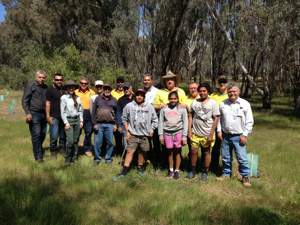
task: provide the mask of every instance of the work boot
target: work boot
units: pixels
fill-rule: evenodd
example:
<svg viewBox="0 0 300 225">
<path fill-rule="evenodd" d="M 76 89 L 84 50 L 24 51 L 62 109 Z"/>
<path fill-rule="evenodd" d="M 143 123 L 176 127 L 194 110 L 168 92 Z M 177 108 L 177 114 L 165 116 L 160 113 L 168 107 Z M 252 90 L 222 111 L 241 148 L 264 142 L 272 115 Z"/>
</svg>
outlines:
<svg viewBox="0 0 300 225">
<path fill-rule="evenodd" d="M 243 176 L 242 179 L 242 183 L 244 187 L 251 187 L 251 185 L 249 177 L 245 176 Z"/>
</svg>

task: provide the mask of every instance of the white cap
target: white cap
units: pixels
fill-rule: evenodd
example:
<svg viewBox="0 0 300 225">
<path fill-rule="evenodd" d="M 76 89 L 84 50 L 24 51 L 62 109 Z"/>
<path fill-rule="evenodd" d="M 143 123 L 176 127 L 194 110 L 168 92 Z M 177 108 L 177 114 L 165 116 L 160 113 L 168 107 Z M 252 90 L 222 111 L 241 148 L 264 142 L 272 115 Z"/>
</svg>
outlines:
<svg viewBox="0 0 300 225">
<path fill-rule="evenodd" d="M 95 82 L 95 86 L 99 85 L 103 85 L 104 84 L 102 80 L 96 80 Z"/>
</svg>

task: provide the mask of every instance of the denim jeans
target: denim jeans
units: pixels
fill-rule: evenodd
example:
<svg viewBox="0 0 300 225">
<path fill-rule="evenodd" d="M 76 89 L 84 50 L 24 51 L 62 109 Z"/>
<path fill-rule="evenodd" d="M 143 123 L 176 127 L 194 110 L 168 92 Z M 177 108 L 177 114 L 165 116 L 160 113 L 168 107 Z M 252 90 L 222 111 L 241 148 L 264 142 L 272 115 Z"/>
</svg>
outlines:
<svg viewBox="0 0 300 225">
<path fill-rule="evenodd" d="M 31 134 L 31 138 L 33 150 L 33 152 L 35 160 L 39 160 L 43 159 L 43 154 L 42 145 L 46 135 L 47 125 L 46 117 L 44 112 L 33 112 L 32 110 L 31 114 L 32 116 L 32 120 L 29 124 L 29 129 Z"/>
<path fill-rule="evenodd" d="M 66 147 L 65 162 L 74 162 L 77 157 L 78 151 L 78 139 L 80 132 L 80 122 L 79 118 L 75 119 L 68 119 L 68 123 L 70 124 L 70 128 L 65 130 L 66 134 Z"/>
<path fill-rule="evenodd" d="M 232 162 L 233 158 L 232 157 L 232 152 L 234 148 L 236 156 L 239 164 L 239 172 L 241 176 L 249 176 L 249 170 L 247 154 L 246 145 L 241 145 L 240 142 L 240 135 L 233 135 L 223 134 L 223 139 L 221 145 L 222 156 L 223 168 L 223 176 L 231 176 L 232 174 Z"/>
<path fill-rule="evenodd" d="M 98 128 L 96 132 L 95 130 L 94 150 L 95 154 L 94 159 L 96 161 L 100 161 L 101 159 L 101 147 L 103 143 L 104 138 L 105 139 L 106 147 L 106 151 L 105 160 L 108 161 L 112 161 L 113 147 L 113 124 L 105 123 L 100 123 L 102 124 L 97 124 Z"/>
<path fill-rule="evenodd" d="M 93 127 L 92 120 L 89 108 L 88 110 L 83 110 L 83 128 L 85 136 L 84 139 L 83 148 L 84 152 L 92 150 L 91 137 L 92 137 Z M 81 134 L 81 131 L 80 132 Z"/>
<path fill-rule="evenodd" d="M 50 151 L 53 152 L 57 151 L 58 147 L 57 146 L 58 137 L 59 139 L 59 147 L 65 150 L 66 140 L 63 120 L 52 117 L 52 123 L 50 126 Z"/>
</svg>

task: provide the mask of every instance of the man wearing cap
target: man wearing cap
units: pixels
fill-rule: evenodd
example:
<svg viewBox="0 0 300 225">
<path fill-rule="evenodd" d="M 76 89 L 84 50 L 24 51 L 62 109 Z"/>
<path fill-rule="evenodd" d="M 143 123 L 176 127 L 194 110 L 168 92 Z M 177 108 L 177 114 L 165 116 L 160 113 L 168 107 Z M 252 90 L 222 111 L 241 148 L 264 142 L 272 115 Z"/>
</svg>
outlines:
<svg viewBox="0 0 300 225">
<path fill-rule="evenodd" d="M 248 136 L 252 131 L 253 126 L 254 122 L 253 117 L 251 106 L 249 102 L 239 97 L 240 93 L 240 90 L 236 84 L 232 84 L 228 86 L 228 99 L 224 101 L 220 104 L 220 114 L 221 112 L 220 124 L 218 127 L 218 135 L 222 141 L 221 147 L 223 167 L 223 172 L 222 176 L 217 178 L 219 180 L 224 180 L 230 178 L 232 174 L 232 152 L 234 149 L 239 166 L 239 172 L 242 177 L 241 180 L 242 184 L 246 187 L 251 187 L 249 176 L 250 171 L 248 162 L 246 144 L 247 144 Z"/>
<path fill-rule="evenodd" d="M 168 71 L 168 73 L 162 77 L 163 80 L 166 88 L 164 89 L 158 90 L 153 103 L 154 107 L 158 110 L 165 106 L 169 102 L 168 97 L 168 95 L 170 92 L 177 91 L 177 92 L 179 96 L 179 103 L 181 104 L 185 104 L 186 100 L 186 95 L 183 89 L 180 88 L 175 85 L 177 85 L 176 82 L 177 82 L 176 75 L 170 71 Z"/>
<path fill-rule="evenodd" d="M 147 73 L 143 75 L 143 80 L 144 90 L 146 91 L 145 102 L 152 104 L 155 98 L 156 94 L 158 90 L 153 84 L 153 76 L 151 74 Z"/>
<path fill-rule="evenodd" d="M 112 89 L 111 95 L 117 100 L 124 95 L 124 93 L 123 86 L 125 81 L 124 77 L 120 76 L 116 79 L 116 87 L 113 91 Z"/>
<path fill-rule="evenodd" d="M 103 84 L 104 84 L 102 80 L 96 80 L 95 83 L 95 95 L 92 96 L 90 100 L 90 113 L 92 113 L 92 110 L 93 104 L 96 98 L 97 97 L 102 94 L 103 90 Z"/>
<path fill-rule="evenodd" d="M 115 140 L 116 144 L 115 149 L 116 147 L 116 153 L 119 153 L 124 150 L 124 146 L 125 144 L 123 140 L 126 134 L 125 131 L 124 125 L 122 121 L 122 115 L 124 107 L 133 100 L 133 92 L 132 87 L 129 83 L 125 82 L 123 88 L 124 92 L 124 96 L 121 97 L 117 102 L 117 110 L 116 115 L 118 131 L 118 134 L 121 134 L 119 135 L 115 135 Z"/>
<path fill-rule="evenodd" d="M 44 71 L 40 70 L 36 72 L 35 81 L 28 83 L 24 89 L 22 100 L 22 106 L 26 114 L 26 121 L 29 125 L 29 129 L 30 131 L 34 157 L 37 162 L 43 162 L 43 154 L 42 145 L 46 135 L 46 131 L 47 123 L 46 119 L 45 110 L 46 96 L 47 86 L 44 82 L 47 76 Z"/>
<path fill-rule="evenodd" d="M 55 159 L 58 152 L 58 149 L 57 142 L 59 138 L 59 147 L 64 153 L 65 149 L 66 139 L 65 135 L 64 124 L 61 118 L 60 107 L 60 100 L 61 96 L 66 92 L 62 89 L 63 81 L 63 75 L 58 73 L 57 73 L 53 75 L 53 85 L 49 87 L 48 88 L 46 94 L 46 117 L 48 122 L 50 126 L 50 148 L 51 156 Z"/>
<path fill-rule="evenodd" d="M 90 111 L 90 100 L 93 95 L 95 95 L 95 92 L 91 89 L 89 87 L 89 83 L 87 78 L 83 77 L 80 80 L 80 84 L 78 89 L 76 91 L 75 89 L 75 94 L 80 97 L 83 109 L 83 119 L 84 119 L 83 123 L 83 127 L 85 134 L 83 146 L 84 151 L 87 156 L 91 157 L 92 155 L 92 147 L 91 140 L 93 128 L 91 116 Z"/>
<path fill-rule="evenodd" d="M 135 94 L 135 101 L 129 102 L 125 107 L 123 111 L 122 118 L 126 132 L 127 147 L 126 148 L 127 152 L 122 170 L 117 176 L 112 179 L 117 180 L 123 177 L 128 173 L 134 153 L 139 148 L 138 161 L 138 174 L 142 176 L 144 173 L 144 169 L 145 155 L 150 149 L 149 138 L 153 135 L 154 129 L 156 129 L 158 125 L 158 119 L 154 107 L 150 104 L 144 102 L 145 96 L 145 91 L 142 89 L 138 89 Z"/>
<path fill-rule="evenodd" d="M 115 98 L 111 95 L 112 87 L 108 84 L 103 84 L 103 93 L 96 98 L 93 104 L 92 119 L 93 125 L 95 132 L 94 149 L 95 153 L 94 160 L 94 165 L 98 165 L 101 161 L 101 147 L 105 138 L 106 148 L 105 163 L 112 163 L 113 145 L 113 133 L 116 129 L 115 123 L 116 119 L 117 102 Z"/>
<path fill-rule="evenodd" d="M 209 97 L 217 102 L 218 106 L 225 100 L 228 99 L 227 90 L 227 80 L 225 76 L 221 75 L 218 79 L 218 84 L 217 91 L 213 92 Z M 217 174 L 219 173 L 221 169 L 220 162 L 220 155 L 221 141 L 218 137 L 217 133 L 216 131 L 215 143 L 212 149 L 211 156 L 211 162 L 210 169 L 213 173 Z"/>
</svg>

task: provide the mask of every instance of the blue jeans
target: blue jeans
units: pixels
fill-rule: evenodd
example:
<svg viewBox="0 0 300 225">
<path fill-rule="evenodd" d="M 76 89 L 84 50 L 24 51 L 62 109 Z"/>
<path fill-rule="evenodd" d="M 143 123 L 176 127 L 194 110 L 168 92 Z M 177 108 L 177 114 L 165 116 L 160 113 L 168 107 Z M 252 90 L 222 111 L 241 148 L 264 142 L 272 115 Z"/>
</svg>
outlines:
<svg viewBox="0 0 300 225">
<path fill-rule="evenodd" d="M 33 112 L 32 110 L 31 114 L 32 116 L 32 120 L 29 124 L 29 128 L 31 136 L 32 145 L 33 149 L 33 152 L 35 160 L 39 160 L 43 159 L 43 154 L 42 145 L 46 135 L 47 125 L 46 117 L 44 112 Z"/>
<path fill-rule="evenodd" d="M 249 170 L 247 154 L 246 145 L 241 145 L 240 142 L 240 135 L 235 135 L 223 134 L 223 138 L 221 146 L 222 155 L 223 169 L 223 176 L 231 176 L 232 174 L 232 162 L 233 158 L 232 157 L 232 152 L 234 148 L 236 156 L 239 164 L 239 172 L 241 176 L 249 176 L 249 174 L 250 170 Z"/>
<path fill-rule="evenodd" d="M 93 127 L 92 120 L 89 108 L 88 110 L 83 110 L 83 128 L 85 136 L 84 139 L 83 148 L 84 152 L 89 151 L 93 150 L 92 149 L 91 139 L 93 131 Z M 81 134 L 81 131 L 80 132 Z"/>
<path fill-rule="evenodd" d="M 53 152 L 57 151 L 58 147 L 57 146 L 58 137 L 59 139 L 59 147 L 63 149 L 65 149 L 66 141 L 66 137 L 64 128 L 64 124 L 62 120 L 53 117 L 52 119 L 52 123 L 50 126 L 50 151 Z"/>
<path fill-rule="evenodd" d="M 103 143 L 104 138 L 105 139 L 106 147 L 106 151 L 105 160 L 108 161 L 112 161 L 113 147 L 113 124 L 105 123 L 100 123 L 102 124 L 97 124 L 98 128 L 96 132 L 95 130 L 94 150 L 95 154 L 94 159 L 96 161 L 100 161 L 101 159 L 101 147 Z"/>
</svg>

